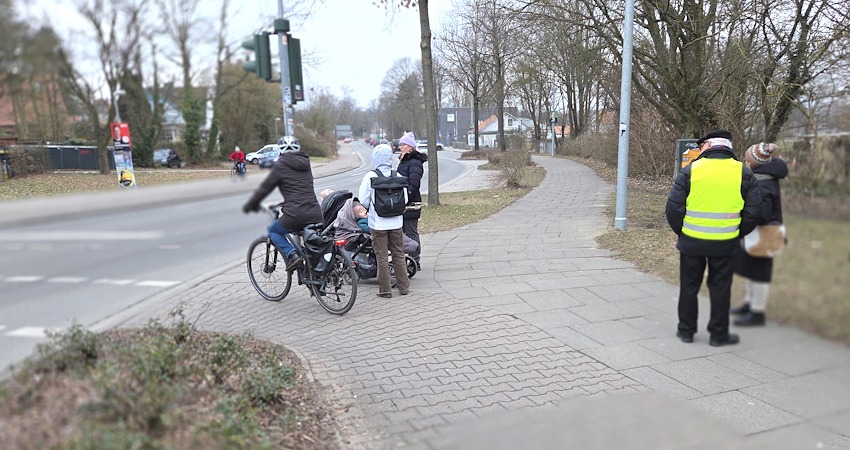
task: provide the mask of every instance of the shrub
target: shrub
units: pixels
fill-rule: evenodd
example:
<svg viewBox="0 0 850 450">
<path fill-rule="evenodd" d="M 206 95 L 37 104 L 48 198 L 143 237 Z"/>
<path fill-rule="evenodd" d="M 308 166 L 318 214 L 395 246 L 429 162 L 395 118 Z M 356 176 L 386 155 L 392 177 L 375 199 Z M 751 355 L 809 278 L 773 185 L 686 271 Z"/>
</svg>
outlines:
<svg viewBox="0 0 850 450">
<path fill-rule="evenodd" d="M 61 372 L 68 371 L 80 373 L 92 368 L 97 363 L 100 344 L 99 335 L 89 331 L 77 324 L 73 324 L 69 329 L 63 332 L 47 332 L 50 342 L 46 344 L 39 344 L 36 348 L 37 357 L 27 363 L 29 368 L 38 372 L 45 372 L 54 371 Z"/>
<path fill-rule="evenodd" d="M 45 147 L 37 146 L 17 146 L 6 150 L 15 176 L 25 176 L 46 173 L 52 169 L 50 163 L 49 154 Z"/>
<path fill-rule="evenodd" d="M 525 172 L 525 168 L 533 164 L 529 152 L 522 150 L 512 150 L 504 152 L 494 152 L 500 154 L 498 166 L 502 176 L 505 181 L 507 186 L 513 188 L 521 187 L 522 178 Z"/>
<path fill-rule="evenodd" d="M 336 141 L 331 139 L 324 138 L 318 135 L 313 131 L 301 126 L 296 126 L 294 130 L 294 134 L 298 139 L 301 146 L 301 151 L 312 157 L 330 157 L 336 154 Z"/>
</svg>

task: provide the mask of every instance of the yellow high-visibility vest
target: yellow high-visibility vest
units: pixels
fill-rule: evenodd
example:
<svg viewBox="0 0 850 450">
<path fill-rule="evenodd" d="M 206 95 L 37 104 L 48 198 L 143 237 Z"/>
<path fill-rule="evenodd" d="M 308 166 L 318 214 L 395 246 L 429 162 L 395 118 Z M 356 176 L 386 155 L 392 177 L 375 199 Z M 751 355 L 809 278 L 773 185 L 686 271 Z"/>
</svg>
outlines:
<svg viewBox="0 0 850 450">
<path fill-rule="evenodd" d="M 701 158 L 691 164 L 691 175 L 690 190 L 686 203 L 686 211 L 682 231 L 686 236 L 706 240 L 728 240 L 738 238 L 744 200 L 741 193 L 742 175 L 742 163 L 732 158 L 723 159 Z"/>
</svg>

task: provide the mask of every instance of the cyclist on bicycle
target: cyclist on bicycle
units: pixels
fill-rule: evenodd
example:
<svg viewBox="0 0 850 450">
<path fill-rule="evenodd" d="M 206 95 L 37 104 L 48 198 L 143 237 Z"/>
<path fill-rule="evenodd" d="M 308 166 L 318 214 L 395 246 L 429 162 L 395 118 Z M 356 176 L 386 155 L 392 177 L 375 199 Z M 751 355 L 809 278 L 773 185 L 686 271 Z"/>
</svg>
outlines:
<svg viewBox="0 0 850 450">
<path fill-rule="evenodd" d="M 259 210 L 260 203 L 276 186 L 284 198 L 281 217 L 270 225 L 268 229 L 270 239 L 284 255 L 287 262 L 287 271 L 297 267 L 302 261 L 292 244 L 285 236 L 291 232 L 300 233 L 306 225 L 323 222 L 323 216 L 315 192 L 309 156 L 300 151 L 300 144 L 294 136 L 282 136 L 278 142 L 281 153 L 279 160 L 275 163 L 266 179 L 262 182 L 242 209 L 246 213 Z"/>
<path fill-rule="evenodd" d="M 234 162 L 234 167 L 240 175 L 245 173 L 245 162 L 246 160 L 245 155 L 240 148 L 241 147 L 236 146 L 234 151 L 230 155 L 230 160 Z"/>
</svg>

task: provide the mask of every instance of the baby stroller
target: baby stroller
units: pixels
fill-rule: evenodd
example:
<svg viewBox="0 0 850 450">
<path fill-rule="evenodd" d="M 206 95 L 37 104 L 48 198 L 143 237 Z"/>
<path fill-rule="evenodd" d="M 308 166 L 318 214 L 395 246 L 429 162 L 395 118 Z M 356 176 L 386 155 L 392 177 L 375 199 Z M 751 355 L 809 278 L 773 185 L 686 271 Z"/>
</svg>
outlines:
<svg viewBox="0 0 850 450">
<path fill-rule="evenodd" d="M 326 228 L 332 225 L 336 243 L 351 254 L 351 258 L 354 263 L 356 272 L 361 279 L 377 277 L 377 262 L 372 244 L 371 236 L 363 231 L 355 222 L 341 218 L 339 213 L 344 207 L 351 208 L 357 200 L 349 190 L 333 191 L 322 200 L 321 207 Z M 408 277 L 412 278 L 419 269 L 419 264 L 405 251 L 405 258 Z M 396 281 L 392 265 L 390 265 L 391 286 L 395 287 Z"/>
</svg>

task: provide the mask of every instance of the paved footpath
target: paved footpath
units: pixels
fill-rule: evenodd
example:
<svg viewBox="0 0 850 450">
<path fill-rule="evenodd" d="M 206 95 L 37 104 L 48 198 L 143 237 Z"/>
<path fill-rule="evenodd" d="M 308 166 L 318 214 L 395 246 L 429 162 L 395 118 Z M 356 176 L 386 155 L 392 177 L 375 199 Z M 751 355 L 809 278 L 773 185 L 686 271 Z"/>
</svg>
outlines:
<svg viewBox="0 0 850 450">
<path fill-rule="evenodd" d="M 315 378 L 344 409 L 341 433 L 348 448 L 644 448 L 760 448 L 783 449 L 850 448 L 850 349 L 800 331 L 771 323 L 765 328 L 739 330 L 743 343 L 734 347 L 710 348 L 706 331 L 708 301 L 702 300 L 701 330 L 693 344 L 683 344 L 675 337 L 677 287 L 637 271 L 630 263 L 615 260 L 593 240 L 611 227 L 604 211 L 613 200 L 614 189 L 586 167 L 565 159 L 534 157 L 548 172 L 541 186 L 501 212 L 467 227 L 423 236 L 423 269 L 412 279 L 411 296 L 378 299 L 375 280 L 362 281 L 354 308 L 342 318 L 325 313 L 298 285 L 282 303 L 263 301 L 253 290 L 241 261 L 214 275 L 154 299 L 123 325 L 138 325 L 178 304 L 205 329 L 254 335 L 284 344 L 302 354 Z"/>
</svg>

